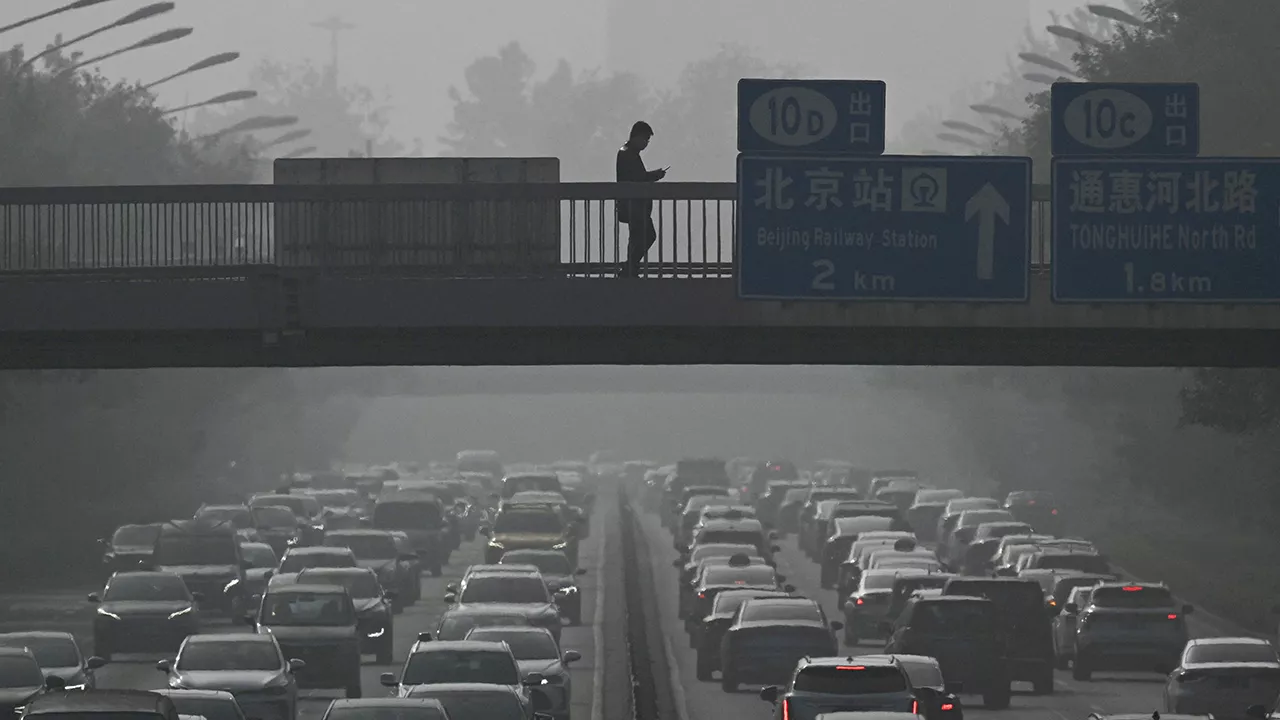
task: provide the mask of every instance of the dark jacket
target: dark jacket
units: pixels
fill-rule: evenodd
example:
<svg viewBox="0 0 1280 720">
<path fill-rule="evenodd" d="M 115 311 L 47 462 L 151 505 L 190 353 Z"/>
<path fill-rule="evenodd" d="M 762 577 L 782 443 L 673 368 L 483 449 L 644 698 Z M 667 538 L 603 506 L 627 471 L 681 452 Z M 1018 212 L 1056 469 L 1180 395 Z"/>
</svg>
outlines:
<svg viewBox="0 0 1280 720">
<path fill-rule="evenodd" d="M 628 142 L 618 150 L 616 161 L 616 182 L 623 183 L 655 182 L 659 180 L 658 171 L 648 171 L 638 150 L 633 149 Z M 633 220 L 641 221 L 652 214 L 652 201 L 647 199 L 632 199 L 618 202 L 616 206 L 619 222 L 629 223 Z"/>
</svg>

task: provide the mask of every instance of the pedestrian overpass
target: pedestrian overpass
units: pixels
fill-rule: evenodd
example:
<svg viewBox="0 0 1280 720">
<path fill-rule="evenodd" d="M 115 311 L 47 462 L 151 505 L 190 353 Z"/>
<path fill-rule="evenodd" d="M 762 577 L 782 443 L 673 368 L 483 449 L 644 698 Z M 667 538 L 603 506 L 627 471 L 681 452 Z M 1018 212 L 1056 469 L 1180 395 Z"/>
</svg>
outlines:
<svg viewBox="0 0 1280 720">
<path fill-rule="evenodd" d="M 1272 366 L 1280 355 L 1280 306 L 1213 305 L 1054 305 L 1049 299 L 1048 188 L 1037 187 L 1029 304 L 757 302 L 737 299 L 734 256 L 735 186 L 731 183 L 512 183 L 412 185 L 263 185 L 27 188 L 0 189 L 0 368 L 89 368 L 251 366 L 801 364 L 1215 366 Z M 617 259 L 625 256 L 626 232 L 615 223 L 615 200 L 652 198 L 659 235 L 643 279 L 617 279 Z"/>
</svg>

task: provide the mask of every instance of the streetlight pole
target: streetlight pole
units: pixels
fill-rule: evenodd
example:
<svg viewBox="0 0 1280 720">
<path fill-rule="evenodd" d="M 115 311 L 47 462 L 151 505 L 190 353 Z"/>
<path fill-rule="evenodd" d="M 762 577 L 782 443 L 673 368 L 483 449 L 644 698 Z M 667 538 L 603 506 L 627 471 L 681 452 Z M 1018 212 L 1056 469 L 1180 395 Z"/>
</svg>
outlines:
<svg viewBox="0 0 1280 720">
<path fill-rule="evenodd" d="M 230 134 L 286 127 L 297 124 L 300 119 L 296 116 L 255 116 L 236 123 L 226 128 L 204 136 L 199 139 L 210 140 L 217 140 Z"/>
<path fill-rule="evenodd" d="M 171 11 L 175 8 L 175 2 L 159 2 L 144 7 L 126 15 L 111 23 L 61 43 L 47 48 L 43 51 L 26 59 L 20 67 L 29 67 L 38 59 L 57 52 L 77 43 L 94 37 L 110 30 L 126 26 Z"/>
<path fill-rule="evenodd" d="M 330 35 L 331 52 L 330 79 L 333 85 L 336 86 L 339 70 L 339 54 L 340 34 L 345 31 L 355 29 L 356 26 L 351 24 L 336 16 L 333 16 L 324 21 L 313 23 L 313 27 L 328 31 Z"/>
<path fill-rule="evenodd" d="M 211 56 L 191 65 L 184 69 L 143 86 L 143 90 L 150 90 L 160 85 L 175 79 L 206 69 L 228 63 L 237 59 L 242 55 L 238 52 L 226 52 Z"/>
<path fill-rule="evenodd" d="M 127 46 L 84 61 L 79 62 L 59 72 L 58 75 L 64 75 L 132 51 L 168 43 L 184 38 L 193 33 L 193 28 L 176 28 L 161 32 Z"/>
<path fill-rule="evenodd" d="M 190 110 L 208 106 L 242 101 L 252 99 L 258 96 L 257 91 L 251 90 L 241 90 L 226 93 L 210 98 L 206 100 L 181 106 L 163 111 L 162 115 L 166 116 L 183 112 Z"/>
<path fill-rule="evenodd" d="M 54 9 L 28 17 L 6 26 L 0 27 L 0 34 L 17 29 L 36 22 L 68 12 L 89 7 L 110 1 L 111 0 L 76 0 L 76 1 Z"/>
</svg>

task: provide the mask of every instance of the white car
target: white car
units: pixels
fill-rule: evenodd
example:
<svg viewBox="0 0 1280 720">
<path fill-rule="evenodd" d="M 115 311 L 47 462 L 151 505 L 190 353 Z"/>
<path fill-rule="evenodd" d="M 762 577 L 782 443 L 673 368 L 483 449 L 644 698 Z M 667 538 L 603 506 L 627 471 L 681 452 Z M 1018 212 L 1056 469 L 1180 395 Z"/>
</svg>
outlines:
<svg viewBox="0 0 1280 720">
<path fill-rule="evenodd" d="M 1258 704 L 1271 709 L 1280 697 L 1280 659 L 1274 646 L 1266 640 L 1247 637 L 1215 637 L 1189 640 L 1184 648 L 1179 665 L 1169 676 L 1164 693 L 1164 708 L 1171 713 L 1204 715 L 1209 713 L 1218 718 L 1242 717 L 1248 707 Z"/>
</svg>

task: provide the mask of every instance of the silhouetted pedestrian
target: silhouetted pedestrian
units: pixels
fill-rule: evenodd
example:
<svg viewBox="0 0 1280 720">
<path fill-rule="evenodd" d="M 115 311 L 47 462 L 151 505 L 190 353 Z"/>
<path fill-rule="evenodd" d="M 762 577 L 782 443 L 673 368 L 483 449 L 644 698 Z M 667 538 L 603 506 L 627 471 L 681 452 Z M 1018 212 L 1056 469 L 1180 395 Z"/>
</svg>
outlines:
<svg viewBox="0 0 1280 720">
<path fill-rule="evenodd" d="M 652 201 L 648 199 L 627 199 L 617 201 L 618 222 L 628 225 L 628 242 L 627 259 L 620 272 L 620 277 L 638 277 L 640 265 L 658 236 L 652 218 Z M 657 182 L 665 177 L 667 169 L 647 170 L 640 153 L 647 147 L 654 132 L 651 126 L 642 120 L 632 126 L 628 140 L 617 153 L 616 166 L 616 180 L 620 183 Z"/>
</svg>

